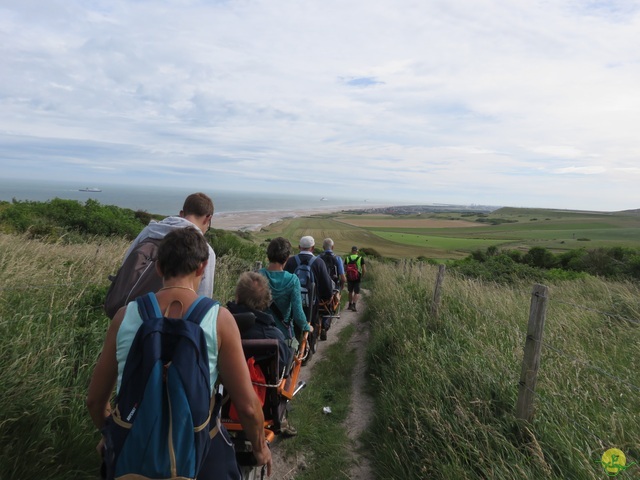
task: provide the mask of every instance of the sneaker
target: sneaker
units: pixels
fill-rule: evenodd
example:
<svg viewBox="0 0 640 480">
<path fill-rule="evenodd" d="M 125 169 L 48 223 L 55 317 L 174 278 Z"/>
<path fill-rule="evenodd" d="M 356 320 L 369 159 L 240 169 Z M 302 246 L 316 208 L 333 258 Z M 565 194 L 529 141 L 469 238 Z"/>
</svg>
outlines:
<svg viewBox="0 0 640 480">
<path fill-rule="evenodd" d="M 356 304 L 354 302 L 352 309 L 353 312 L 357 312 Z"/>
<path fill-rule="evenodd" d="M 284 436 L 287 437 L 292 437 L 297 435 L 298 433 L 296 429 L 292 426 L 289 424 L 288 419 L 284 419 L 281 423 L 280 429 L 279 433 Z"/>
<path fill-rule="evenodd" d="M 322 330 L 320 334 L 320 340 L 322 341 L 326 341 L 327 339 L 327 335 L 326 330 Z"/>
<path fill-rule="evenodd" d="M 349 303 L 348 310 L 353 311 L 355 307 L 355 304 L 351 303 Z"/>
</svg>

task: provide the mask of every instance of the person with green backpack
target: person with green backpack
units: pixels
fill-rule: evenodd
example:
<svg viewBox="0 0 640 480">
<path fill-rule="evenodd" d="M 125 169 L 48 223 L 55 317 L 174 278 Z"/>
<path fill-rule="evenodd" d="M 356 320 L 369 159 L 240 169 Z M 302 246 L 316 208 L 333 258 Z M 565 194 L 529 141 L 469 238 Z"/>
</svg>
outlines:
<svg viewBox="0 0 640 480">
<path fill-rule="evenodd" d="M 348 310 L 357 312 L 356 304 L 360 293 L 360 283 L 366 272 L 365 260 L 358 252 L 358 246 L 353 246 L 349 255 L 345 256 L 344 262 L 345 264 L 345 272 L 347 279 L 347 287 L 349 295 L 349 301 Z"/>
</svg>

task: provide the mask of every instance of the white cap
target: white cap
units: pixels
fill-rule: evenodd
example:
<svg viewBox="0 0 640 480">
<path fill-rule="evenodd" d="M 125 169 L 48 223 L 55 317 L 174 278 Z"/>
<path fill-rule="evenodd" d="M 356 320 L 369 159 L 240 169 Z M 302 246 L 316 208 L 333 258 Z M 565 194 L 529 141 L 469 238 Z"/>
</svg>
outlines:
<svg viewBox="0 0 640 480">
<path fill-rule="evenodd" d="M 299 244 L 300 248 L 306 249 L 314 247 L 315 243 L 314 238 L 311 236 L 303 236 L 300 240 Z"/>
</svg>

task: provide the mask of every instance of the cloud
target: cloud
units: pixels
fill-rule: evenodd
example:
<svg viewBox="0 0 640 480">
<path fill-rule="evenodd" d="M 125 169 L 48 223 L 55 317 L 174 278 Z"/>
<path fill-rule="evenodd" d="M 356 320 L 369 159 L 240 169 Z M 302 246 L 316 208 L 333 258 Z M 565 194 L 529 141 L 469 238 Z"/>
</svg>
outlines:
<svg viewBox="0 0 640 480">
<path fill-rule="evenodd" d="M 45 4 L 15 1 L 0 8 L 0 53 L 3 59 L 3 81 L 0 85 L 0 165 L 5 175 L 68 179 L 75 176 L 83 185 L 139 177 L 153 167 L 158 182 L 221 182 L 230 188 L 291 189 L 327 196 L 326 190 L 376 194 L 400 201 L 460 202 L 603 209 L 637 208 L 640 198 L 635 187 L 639 146 L 635 125 L 640 124 L 640 59 L 638 52 L 640 13 L 635 3 L 619 0 L 608 2 L 472 0 L 417 2 L 410 0 L 355 1 L 185 1 L 93 2 L 51 0 Z M 595 180 L 599 181 L 598 200 L 592 194 Z M 356 172 L 357 188 L 346 173 Z"/>
<path fill-rule="evenodd" d="M 553 173 L 558 174 L 574 174 L 593 175 L 605 173 L 608 170 L 604 167 L 600 166 L 583 166 L 581 167 L 572 166 L 555 169 L 554 168 Z"/>
</svg>

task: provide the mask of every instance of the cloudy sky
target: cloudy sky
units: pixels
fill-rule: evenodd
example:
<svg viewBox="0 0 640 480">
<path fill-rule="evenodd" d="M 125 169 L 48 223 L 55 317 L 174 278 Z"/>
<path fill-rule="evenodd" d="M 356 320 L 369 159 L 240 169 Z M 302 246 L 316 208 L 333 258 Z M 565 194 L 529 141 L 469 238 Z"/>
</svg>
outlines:
<svg viewBox="0 0 640 480">
<path fill-rule="evenodd" d="M 415 203 L 449 203 L 608 210 L 640 209 L 640 0 L 128 0 L 0 0 L 0 170 L 3 177 L 78 181 L 82 185 L 139 182 L 200 187 L 350 196 Z"/>
</svg>

